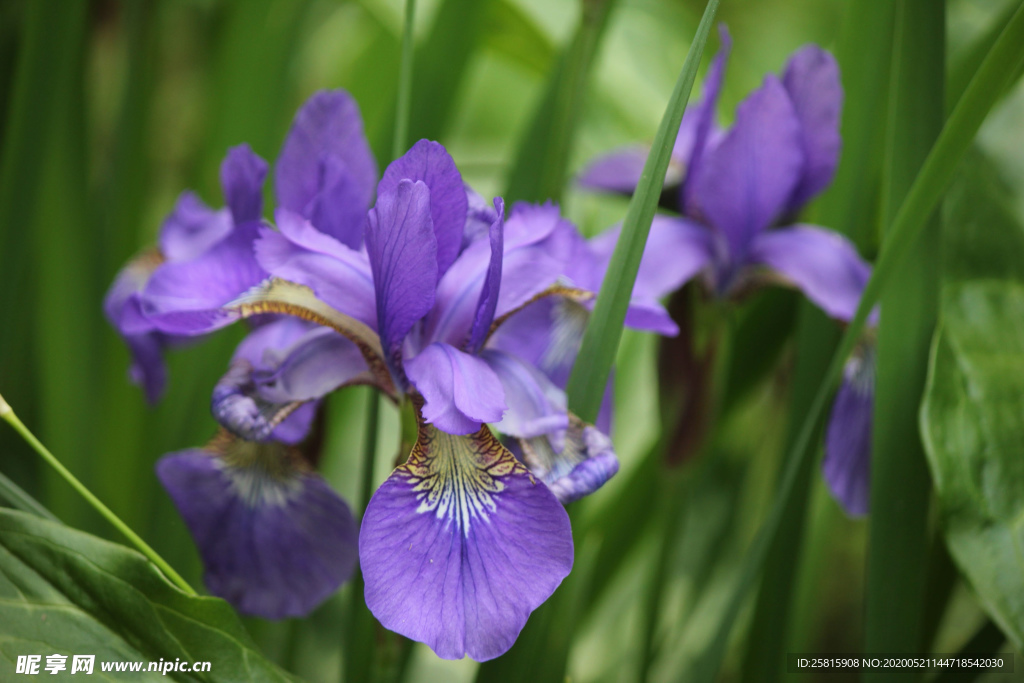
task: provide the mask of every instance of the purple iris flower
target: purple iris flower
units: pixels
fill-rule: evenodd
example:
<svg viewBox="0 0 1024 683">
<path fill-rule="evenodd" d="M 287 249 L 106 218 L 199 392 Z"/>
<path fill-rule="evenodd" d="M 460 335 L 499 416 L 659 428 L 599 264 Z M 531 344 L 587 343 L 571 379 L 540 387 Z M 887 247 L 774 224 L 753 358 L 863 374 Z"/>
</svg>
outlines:
<svg viewBox="0 0 1024 683">
<path fill-rule="evenodd" d="M 365 380 L 358 372 L 350 373 L 353 357 L 362 358 L 356 346 L 330 329 L 290 317 L 257 316 L 255 329 L 239 344 L 229 371 L 215 388 L 211 409 L 228 431 L 203 448 L 168 455 L 158 463 L 158 475 L 187 523 L 204 561 L 207 587 L 245 613 L 270 618 L 298 617 L 311 611 L 350 575 L 357 557 L 356 526 L 348 507 L 315 472 L 300 443 L 308 436 L 320 397 L 335 388 Z M 210 332 L 217 326 L 160 326 L 159 319 L 176 316 L 192 320 L 264 281 L 269 276 L 256 259 L 253 247 L 262 227 L 262 189 L 268 166 L 245 145 L 231 150 L 221 169 L 221 181 L 229 209 L 210 211 L 191 193 L 184 194 L 161 230 L 159 247 L 129 264 L 119 275 L 106 299 L 106 313 L 134 352 L 133 376 L 140 378 L 151 401 L 156 401 L 166 379 L 161 350 L 168 344 Z M 274 169 L 278 204 L 316 223 L 316 234 L 359 246 L 378 175 L 354 100 L 344 91 L 318 92 L 299 110 Z"/>
<path fill-rule="evenodd" d="M 180 196 L 174 208 L 161 227 L 157 247 L 145 251 L 126 265 L 117 275 L 104 300 L 104 310 L 108 319 L 125 341 L 132 353 L 133 359 L 130 374 L 132 381 L 142 387 L 149 403 L 157 403 L 165 388 L 167 375 L 162 353 L 165 348 L 180 341 L 177 337 L 160 332 L 148 322 L 142 309 L 143 301 L 142 294 L 154 275 L 183 263 L 194 261 L 237 240 L 236 234 L 253 234 L 262 209 L 262 186 L 268 167 L 246 144 L 230 149 L 220 169 L 221 183 L 229 207 L 214 211 L 203 203 L 195 193 L 187 191 Z"/>
<path fill-rule="evenodd" d="M 418 439 L 406 464 L 398 467 L 370 500 L 361 526 L 359 548 L 368 605 L 384 626 L 429 645 L 442 657 L 488 659 L 507 651 L 530 615 L 570 572 L 573 556 L 571 529 L 562 504 L 594 491 L 619 467 L 608 437 L 567 413 L 564 392 L 548 375 L 517 354 L 515 344 L 497 345 L 495 335 L 503 323 L 546 301 L 587 310 L 607 266 L 607 245 L 587 242 L 553 207 L 516 206 L 507 219 L 501 199 L 489 206 L 466 187 L 453 161 L 441 145 L 423 140 L 389 166 L 377 186 L 375 207 L 359 221 L 351 205 L 355 183 L 344 180 L 343 165 L 322 162 L 323 152 L 305 130 L 354 130 L 329 119 L 300 113 L 275 172 L 279 200 L 275 229 L 260 226 L 234 249 L 205 254 L 158 280 L 152 277 L 140 296 L 142 317 L 163 335 L 188 336 L 206 334 L 240 319 L 285 314 L 314 325 L 292 338 L 269 341 L 278 331 L 257 328 L 259 354 L 242 348 L 213 396 L 213 412 L 224 427 L 248 444 L 287 439 L 282 432 L 300 418 L 304 407 L 337 387 L 356 382 L 372 384 L 396 402 L 413 406 L 419 425 Z M 657 301 L 657 285 L 637 285 L 627 324 L 672 334 L 676 328 Z M 522 463 L 494 437 L 487 424 L 511 439 L 522 439 Z M 315 198 L 314 180 L 320 189 L 339 188 L 332 207 Z M 287 173 L 284 161 L 307 170 L 317 160 L 319 173 Z M 536 334 L 549 336 L 554 319 L 537 320 Z M 344 213 L 346 228 L 323 229 Z M 191 502 L 178 503 L 188 520 Z"/>
<path fill-rule="evenodd" d="M 723 47 L 712 63 L 700 102 L 685 114 L 674 154 L 681 175 L 678 204 L 684 216 L 666 220 L 662 228 L 678 232 L 687 249 L 676 254 L 691 276 L 700 273 L 710 290 L 721 296 L 737 295 L 762 282 L 776 282 L 796 287 L 829 315 L 844 320 L 853 315 L 869 269 L 848 240 L 824 228 L 792 222 L 803 206 L 832 182 L 840 148 L 839 121 L 843 96 L 836 62 L 829 53 L 813 45 L 798 49 L 788 61 L 781 78 L 772 74 L 738 106 L 734 124 L 724 132 L 715 128 L 713 117 L 729 48 L 728 34 L 722 29 Z M 617 152 L 592 164 L 580 177 L 584 187 L 630 192 L 637 178 L 625 152 Z"/>
</svg>

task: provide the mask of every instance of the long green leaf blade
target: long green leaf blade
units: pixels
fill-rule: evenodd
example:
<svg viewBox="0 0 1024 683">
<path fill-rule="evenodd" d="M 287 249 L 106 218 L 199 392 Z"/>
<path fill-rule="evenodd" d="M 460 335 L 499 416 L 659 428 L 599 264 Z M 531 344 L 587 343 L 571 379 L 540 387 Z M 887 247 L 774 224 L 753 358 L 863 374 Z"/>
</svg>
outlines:
<svg viewBox="0 0 1024 683">
<path fill-rule="evenodd" d="M 720 0 L 709 0 L 683 65 L 682 70 L 660 124 L 637 187 L 630 201 L 620 234 L 568 383 L 569 408 L 586 421 L 592 422 L 596 419 L 613 362 L 617 351 L 630 298 L 654 215 L 662 189 L 672 150 L 718 5 Z"/>
<path fill-rule="evenodd" d="M 937 317 L 940 229 L 938 212 L 934 211 L 909 248 L 913 253 L 890 278 L 890 285 L 881 296 L 882 314 L 879 325 L 873 430 L 867 585 L 864 647 L 867 652 L 917 652 L 922 646 L 922 626 L 928 558 L 928 508 L 931 486 L 916 420 L 926 377 L 928 350 Z M 934 0 L 901 0 L 897 2 L 882 208 L 887 223 L 893 218 L 942 127 L 944 111 L 945 49 L 945 3 Z M 907 680 L 906 671 L 870 670 L 863 679 L 884 681 Z"/>
</svg>

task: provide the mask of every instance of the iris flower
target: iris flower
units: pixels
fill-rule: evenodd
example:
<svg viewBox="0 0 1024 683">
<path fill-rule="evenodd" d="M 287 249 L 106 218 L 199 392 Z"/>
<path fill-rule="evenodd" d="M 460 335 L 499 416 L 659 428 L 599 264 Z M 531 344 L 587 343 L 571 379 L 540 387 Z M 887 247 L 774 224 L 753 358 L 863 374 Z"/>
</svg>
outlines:
<svg viewBox="0 0 1024 683">
<path fill-rule="evenodd" d="M 567 413 L 565 394 L 548 373 L 517 353 L 522 348 L 508 335 L 498 344 L 502 324 L 515 319 L 521 334 L 552 337 L 562 318 L 529 314 L 548 304 L 587 310 L 607 266 L 608 244 L 584 240 L 553 206 L 517 205 L 507 217 L 500 197 L 489 205 L 467 187 L 444 147 L 424 139 L 388 167 L 377 185 L 375 205 L 365 212 L 376 179 L 354 103 L 338 92 L 315 95 L 298 113 L 276 166 L 276 225 L 240 224 L 223 241 L 189 259 L 161 264 L 133 293 L 139 330 L 177 338 L 204 335 L 244 318 L 256 323 L 213 393 L 212 411 L 226 431 L 203 449 L 165 457 L 158 471 L 201 547 L 211 589 L 242 607 L 275 603 L 263 616 L 283 616 L 310 609 L 350 567 L 341 550 L 347 519 L 322 481 L 286 442 L 299 442 L 308 431 L 317 400 L 332 390 L 354 383 L 370 384 L 416 418 L 418 435 L 406 462 L 393 472 L 368 502 L 358 539 L 367 605 L 385 627 L 429 645 L 440 657 L 490 659 L 509 649 L 531 612 L 549 596 L 572 568 L 572 531 L 562 504 L 595 491 L 619 466 L 607 434 Z M 627 324 L 670 333 L 676 328 L 659 304 L 665 277 L 651 269 L 637 284 Z M 317 573 L 316 586 L 302 591 L 287 579 Z M 276 576 L 287 599 L 268 598 Z M 517 449 L 522 462 L 496 438 L 488 424 Z M 212 545 L 223 534 L 234 535 L 226 548 Z M 335 530 L 318 540 L 319 524 Z M 279 533 L 261 533 L 263 521 Z"/>
<path fill-rule="evenodd" d="M 722 47 L 709 69 L 700 103 L 686 110 L 675 146 L 661 204 L 682 214 L 652 227 L 652 240 L 660 230 L 673 231 L 681 247 L 672 256 L 687 279 L 697 275 L 715 297 L 737 297 L 762 284 L 774 283 L 797 287 L 829 316 L 844 322 L 853 317 L 871 268 L 860 257 L 855 247 L 840 235 L 817 226 L 793 222 L 807 202 L 829 185 L 838 163 L 841 141 L 839 132 L 842 92 L 837 64 L 829 53 L 813 45 L 798 49 L 789 59 L 780 78 L 771 74 L 738 107 L 733 125 L 725 131 L 715 127 L 714 112 L 730 48 L 728 32 L 721 28 Z M 864 344 L 847 364 L 843 382 L 835 400 L 826 436 L 824 474 L 831 491 L 851 516 L 867 513 L 874 364 L 871 344 Z M 635 189 L 646 154 L 642 147 L 630 147 L 598 159 L 585 169 L 578 182 L 588 189 L 629 194 Z"/>
</svg>

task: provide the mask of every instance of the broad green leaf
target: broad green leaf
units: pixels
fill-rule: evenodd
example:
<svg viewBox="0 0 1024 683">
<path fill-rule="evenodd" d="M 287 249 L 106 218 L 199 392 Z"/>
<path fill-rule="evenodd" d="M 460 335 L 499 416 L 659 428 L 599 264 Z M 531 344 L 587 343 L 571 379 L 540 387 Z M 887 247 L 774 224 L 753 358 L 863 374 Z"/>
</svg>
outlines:
<svg viewBox="0 0 1024 683">
<path fill-rule="evenodd" d="M 887 231 L 879 259 L 862 295 L 856 314 L 844 334 L 820 383 L 814 400 L 808 409 L 799 434 L 788 455 L 779 490 L 766 519 L 745 557 L 715 633 L 691 680 L 710 681 L 715 679 L 728 646 L 733 627 L 743 608 L 748 591 L 755 585 L 769 549 L 776 535 L 806 459 L 812 456 L 810 445 L 819 425 L 827 400 L 840 376 L 844 362 L 862 333 L 869 314 L 893 275 L 903 264 L 911 248 L 948 186 L 984 119 L 1024 58 L 1024 4 L 1022 4 L 997 40 L 947 121 Z"/>
<path fill-rule="evenodd" d="M 519 64 L 527 67 L 539 75 L 546 73 L 551 67 L 556 57 L 554 47 L 550 40 L 524 12 L 518 4 L 509 0 L 496 0 L 490 3 L 488 12 L 484 18 L 484 39 L 490 48 L 509 57 Z"/>
<path fill-rule="evenodd" d="M 180 660 L 211 662 L 211 672 L 202 674 L 133 674 L 133 680 L 234 681 L 285 682 L 295 680 L 262 657 L 227 602 L 212 597 L 190 597 L 175 587 L 143 556 L 127 548 L 18 511 L 0 509 L 0 671 L 4 680 L 12 680 L 17 655 L 88 654 L 96 655 L 95 672 L 99 673 L 101 661 L 137 661 Z"/>
<path fill-rule="evenodd" d="M 1024 646 L 1024 554 L 1020 548 L 1024 535 L 1024 464 L 1019 446 L 1024 442 L 1024 294 L 1024 284 L 1001 280 L 981 280 L 949 286 L 943 297 L 942 324 L 934 344 L 925 401 L 921 410 L 921 429 L 942 512 L 944 530 L 952 556 L 976 592 L 984 608 L 1019 650 Z"/>
<path fill-rule="evenodd" d="M 598 414 L 603 394 L 618 347 L 629 302 L 653 218 L 661 193 L 672 150 L 718 5 L 718 0 L 709 0 L 691 45 L 644 166 L 639 183 L 630 201 L 620 234 L 614 250 L 567 386 L 567 392 L 570 408 L 585 421 L 593 422 Z"/>
</svg>

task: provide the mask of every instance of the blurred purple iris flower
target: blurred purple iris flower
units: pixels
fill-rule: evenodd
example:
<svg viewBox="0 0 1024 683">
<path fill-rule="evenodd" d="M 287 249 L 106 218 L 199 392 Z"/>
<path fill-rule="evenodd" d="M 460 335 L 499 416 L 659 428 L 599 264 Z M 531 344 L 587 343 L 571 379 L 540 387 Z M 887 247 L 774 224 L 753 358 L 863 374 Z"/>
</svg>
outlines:
<svg viewBox="0 0 1024 683">
<path fill-rule="evenodd" d="M 497 341 L 504 322 L 514 320 L 522 337 L 574 339 L 565 315 L 536 316 L 535 310 L 587 312 L 611 256 L 609 238 L 587 242 L 554 206 L 517 205 L 506 219 L 501 198 L 489 205 L 467 187 L 444 147 L 424 139 L 388 167 L 377 185 L 375 206 L 366 213 L 376 176 L 354 104 L 342 93 L 321 93 L 299 111 L 276 167 L 276 229 L 256 223 L 237 224 L 224 240 L 188 259 L 164 263 L 132 290 L 135 318 L 120 326 L 124 334 L 154 333 L 173 338 L 201 336 L 244 318 L 260 324 L 239 347 L 228 372 L 215 388 L 211 409 L 227 432 L 202 450 L 169 455 L 158 471 L 194 535 L 207 567 L 207 586 L 245 611 L 270 617 L 297 615 L 315 607 L 351 570 L 345 543 L 350 514 L 289 444 L 303 440 L 320 398 L 341 386 L 370 383 L 395 402 L 414 408 L 419 434 L 408 460 L 383 483 L 367 506 L 358 536 L 367 604 L 384 626 L 429 645 L 442 657 L 488 659 L 507 651 L 528 618 L 570 571 L 573 560 L 571 529 L 562 504 L 589 494 L 614 475 L 619 465 L 606 433 L 569 415 L 562 387 L 527 357 L 533 348 L 508 335 Z M 656 300 L 681 283 L 677 276 L 646 269 L 635 289 L 626 324 L 670 334 L 677 328 Z M 516 446 L 521 462 L 490 432 L 489 424 Z M 220 532 L 236 534 L 226 547 Z"/>
<path fill-rule="evenodd" d="M 730 47 L 728 33 L 722 28 L 722 47 L 709 69 L 701 101 L 686 111 L 674 151 L 675 164 L 679 178 L 678 205 L 683 217 L 666 220 L 660 228 L 680 233 L 679 242 L 687 247 L 675 254 L 681 268 L 690 276 L 701 274 L 710 290 L 720 296 L 738 295 L 765 280 L 795 286 L 833 318 L 851 318 L 870 269 L 850 243 L 838 234 L 819 227 L 792 222 L 806 203 L 830 184 L 837 165 L 841 143 L 839 132 L 842 92 L 837 63 L 829 53 L 811 44 L 793 53 L 780 78 L 772 74 L 738 106 L 734 124 L 724 132 L 714 126 L 714 112 Z M 625 149 L 598 160 L 584 171 L 579 182 L 590 189 L 631 192 L 637 179 L 635 153 Z"/>
<path fill-rule="evenodd" d="M 739 105 L 733 125 L 725 131 L 715 127 L 714 112 L 731 44 L 727 30 L 721 28 L 722 47 L 708 71 L 701 100 L 685 112 L 675 147 L 661 204 L 682 214 L 652 226 L 651 240 L 661 231 L 673 232 L 680 248 L 670 255 L 687 279 L 699 275 L 709 291 L 719 297 L 738 296 L 761 284 L 773 282 L 796 287 L 827 314 L 843 322 L 852 319 L 871 269 L 846 238 L 820 227 L 793 222 L 805 204 L 830 184 L 837 166 L 841 144 L 839 126 L 843 95 L 837 65 L 831 54 L 811 44 L 799 49 L 789 59 L 780 78 L 772 74 Z M 834 496 L 852 516 L 867 512 L 873 385 L 873 352 L 866 346 L 849 362 L 833 407 L 826 438 L 825 478 Z M 631 194 L 638 181 L 647 150 L 632 146 L 595 160 L 580 176 L 580 185 L 593 190 Z"/>
</svg>

